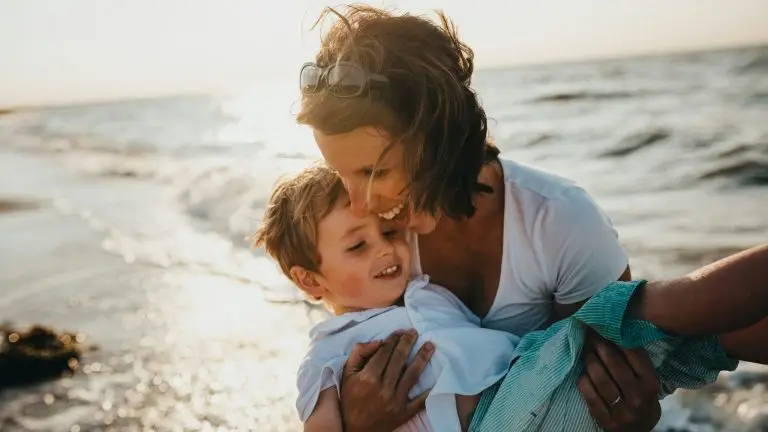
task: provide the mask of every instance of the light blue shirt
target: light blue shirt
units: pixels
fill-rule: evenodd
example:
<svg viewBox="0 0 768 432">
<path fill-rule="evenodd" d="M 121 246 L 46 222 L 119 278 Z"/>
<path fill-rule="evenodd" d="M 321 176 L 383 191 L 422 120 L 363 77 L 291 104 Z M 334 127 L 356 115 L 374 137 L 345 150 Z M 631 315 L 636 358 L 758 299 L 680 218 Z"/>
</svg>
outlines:
<svg viewBox="0 0 768 432">
<path fill-rule="evenodd" d="M 630 348 L 642 347 L 647 350 L 658 374 L 662 389 L 658 398 L 664 398 L 678 388 L 698 388 L 715 381 L 720 371 L 735 369 L 739 362 L 727 357 L 716 336 L 696 337 L 676 337 L 667 334 L 648 322 L 624 318 L 628 303 L 635 289 L 646 281 L 631 282 L 615 282 L 595 295 L 574 315 L 556 323 L 546 330 L 530 333 L 521 340 L 515 355 L 515 362 L 504 379 L 484 392 L 472 420 L 470 430 L 478 432 L 521 431 L 572 432 L 600 431 L 577 387 L 577 381 L 582 372 L 581 351 L 588 327 L 592 327 L 605 338 L 623 347 Z"/>
<path fill-rule="evenodd" d="M 413 328 L 417 330 L 419 336 L 411 356 L 411 361 L 419 346 L 431 340 L 436 348 L 431 360 L 409 393 L 413 397 L 431 388 L 424 410 L 400 427 L 396 432 L 461 432 L 461 426 L 456 404 L 456 395 L 475 395 L 497 383 L 506 375 L 519 338 L 511 333 L 481 328 L 479 319 L 454 295 L 445 288 L 429 283 L 428 277 L 422 276 L 410 281 L 404 296 L 404 307 L 395 306 L 348 313 L 328 319 L 314 327 L 310 334 L 310 347 L 300 367 L 297 378 L 298 396 L 295 406 L 303 423 L 313 412 L 321 391 L 334 386 L 340 389 L 343 366 L 356 343 L 384 339 L 394 331 Z"/>
</svg>

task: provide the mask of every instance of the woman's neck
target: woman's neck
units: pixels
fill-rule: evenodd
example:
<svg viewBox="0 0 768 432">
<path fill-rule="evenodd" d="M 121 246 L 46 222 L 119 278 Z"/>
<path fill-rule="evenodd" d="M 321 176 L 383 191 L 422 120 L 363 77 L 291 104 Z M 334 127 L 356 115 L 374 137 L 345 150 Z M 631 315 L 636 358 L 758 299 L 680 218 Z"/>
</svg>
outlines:
<svg viewBox="0 0 768 432">
<path fill-rule="evenodd" d="M 499 163 L 491 163 L 484 166 L 477 180 L 493 188 L 493 192 L 478 194 L 475 203 L 477 210 L 472 217 L 460 219 L 442 218 L 433 232 L 418 237 L 422 270 L 430 276 L 436 284 L 444 286 L 460 298 L 473 312 L 482 317 L 487 314 L 496 295 L 500 276 L 503 248 L 504 202 L 505 193 L 503 172 Z"/>
</svg>

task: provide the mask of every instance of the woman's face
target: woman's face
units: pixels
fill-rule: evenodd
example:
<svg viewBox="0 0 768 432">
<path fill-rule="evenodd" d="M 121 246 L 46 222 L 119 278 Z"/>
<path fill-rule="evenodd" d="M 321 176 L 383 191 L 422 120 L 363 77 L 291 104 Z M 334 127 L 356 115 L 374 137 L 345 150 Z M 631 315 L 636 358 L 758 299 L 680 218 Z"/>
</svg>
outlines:
<svg viewBox="0 0 768 432">
<path fill-rule="evenodd" d="M 361 218 L 369 213 L 374 213 L 385 219 L 394 219 L 403 209 L 407 200 L 406 181 L 402 167 L 403 149 L 401 144 L 395 142 L 385 156 L 379 160 L 380 155 L 391 143 L 389 135 L 380 129 L 368 126 L 358 128 L 346 133 L 328 135 L 314 129 L 314 136 L 318 146 L 327 164 L 339 174 L 349 194 L 353 213 Z"/>
<path fill-rule="evenodd" d="M 328 135 L 314 129 L 314 137 L 327 164 L 339 174 L 349 194 L 353 213 L 360 217 L 373 213 L 383 218 L 406 224 L 408 228 L 420 234 L 432 233 L 437 224 L 438 218 L 425 213 L 413 214 L 407 202 L 407 181 L 403 168 L 403 145 L 396 142 L 379 162 L 379 157 L 391 142 L 389 135 L 377 128 L 368 126 L 358 128 L 346 133 Z M 376 173 L 372 172 L 376 165 Z"/>
</svg>

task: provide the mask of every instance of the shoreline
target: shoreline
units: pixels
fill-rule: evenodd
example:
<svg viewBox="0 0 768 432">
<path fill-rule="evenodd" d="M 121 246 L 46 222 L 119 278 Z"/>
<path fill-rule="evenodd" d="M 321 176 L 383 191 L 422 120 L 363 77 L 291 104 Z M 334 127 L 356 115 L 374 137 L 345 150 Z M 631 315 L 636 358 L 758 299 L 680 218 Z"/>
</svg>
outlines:
<svg viewBox="0 0 768 432">
<path fill-rule="evenodd" d="M 35 430 L 67 430 L 76 425 L 82 430 L 166 429 L 173 428 L 200 430 L 209 427 L 240 428 L 264 431 L 294 430 L 299 426 L 293 406 L 295 395 L 295 374 L 304 350 L 311 319 L 302 305 L 268 303 L 257 286 L 188 266 L 158 267 L 127 260 L 125 256 L 104 251 L 105 232 L 94 229 L 79 213 L 64 214 L 55 205 L 26 206 L 8 205 L 13 211 L 0 212 L 0 257 L 0 321 L 10 321 L 19 327 L 40 324 L 83 334 L 85 344 L 99 349 L 83 353 L 79 371 L 70 377 L 0 392 L 0 430 L 7 432 Z M 0 196 L 14 196 L 26 191 L 29 198 L 5 199 L 6 202 L 54 202 L 54 196 L 45 196 L 46 187 L 26 189 L 23 180 L 10 191 L 12 171 L 0 171 Z M 32 165 L 42 161 L 41 169 L 57 162 L 57 158 L 32 158 Z"/>
</svg>

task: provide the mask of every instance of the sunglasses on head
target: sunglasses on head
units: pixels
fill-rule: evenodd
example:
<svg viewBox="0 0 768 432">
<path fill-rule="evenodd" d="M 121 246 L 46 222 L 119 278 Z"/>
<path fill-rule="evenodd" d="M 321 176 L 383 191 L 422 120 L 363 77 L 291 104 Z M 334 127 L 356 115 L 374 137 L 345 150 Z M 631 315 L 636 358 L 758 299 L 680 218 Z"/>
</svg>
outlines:
<svg viewBox="0 0 768 432">
<path fill-rule="evenodd" d="M 367 72 L 358 66 L 348 62 L 339 62 L 327 67 L 322 67 L 314 63 L 307 63 L 302 66 L 300 76 L 300 88 L 303 94 L 314 94 L 324 90 L 338 97 L 347 98 L 356 97 L 369 94 L 372 89 L 385 89 L 389 81 L 385 76 Z"/>
</svg>

